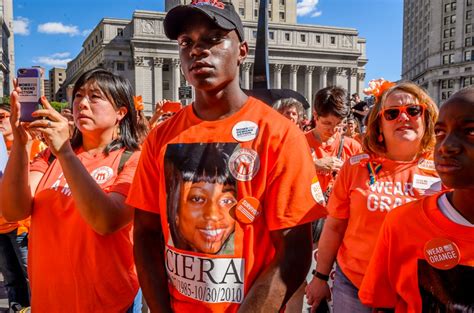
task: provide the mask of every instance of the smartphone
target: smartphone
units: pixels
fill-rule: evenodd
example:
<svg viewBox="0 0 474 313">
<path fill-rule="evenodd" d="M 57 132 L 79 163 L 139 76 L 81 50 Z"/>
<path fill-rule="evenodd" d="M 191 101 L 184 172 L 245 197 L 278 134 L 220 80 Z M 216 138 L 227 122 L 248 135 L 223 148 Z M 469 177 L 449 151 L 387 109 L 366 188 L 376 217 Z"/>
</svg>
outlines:
<svg viewBox="0 0 474 313">
<path fill-rule="evenodd" d="M 20 121 L 25 122 L 30 122 L 36 119 L 31 115 L 35 110 L 41 107 L 40 102 L 40 98 L 43 94 L 42 77 L 40 68 L 20 68 L 17 72 L 17 76 L 18 84 L 21 89 L 21 92 L 19 96 L 19 100 L 21 104 Z"/>
<path fill-rule="evenodd" d="M 180 110 L 182 106 L 180 102 L 165 102 L 163 106 L 162 111 L 168 113 L 175 113 L 179 111 Z"/>
</svg>

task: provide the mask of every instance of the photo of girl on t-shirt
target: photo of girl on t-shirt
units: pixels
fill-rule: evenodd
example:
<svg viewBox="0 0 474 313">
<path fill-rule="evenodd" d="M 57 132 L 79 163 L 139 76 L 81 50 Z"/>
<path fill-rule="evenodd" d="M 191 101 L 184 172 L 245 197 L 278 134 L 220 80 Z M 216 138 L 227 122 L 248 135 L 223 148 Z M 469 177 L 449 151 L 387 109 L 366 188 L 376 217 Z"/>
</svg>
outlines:
<svg viewBox="0 0 474 313">
<path fill-rule="evenodd" d="M 234 253 L 234 232 L 236 223 L 231 214 L 231 210 L 237 203 L 237 186 L 236 181 L 229 171 L 228 162 L 230 156 L 236 147 L 237 143 L 191 143 L 189 144 L 169 144 L 166 149 L 165 160 L 165 171 L 167 210 L 167 217 L 170 234 L 168 244 L 182 250 L 210 254 L 226 255 Z"/>
</svg>

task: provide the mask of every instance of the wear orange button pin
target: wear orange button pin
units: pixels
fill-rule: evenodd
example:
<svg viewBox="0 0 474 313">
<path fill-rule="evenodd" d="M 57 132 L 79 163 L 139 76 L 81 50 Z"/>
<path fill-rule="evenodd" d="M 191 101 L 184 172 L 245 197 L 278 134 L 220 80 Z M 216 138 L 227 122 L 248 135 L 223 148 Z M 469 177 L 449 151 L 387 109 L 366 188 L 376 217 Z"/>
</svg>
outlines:
<svg viewBox="0 0 474 313">
<path fill-rule="evenodd" d="M 444 238 L 434 238 L 427 242 L 424 247 L 424 254 L 426 259 L 430 265 L 438 269 L 445 270 L 451 269 L 456 266 L 459 262 L 461 257 L 459 248 L 454 242 L 448 239 Z"/>
<path fill-rule="evenodd" d="M 245 224 L 249 224 L 253 223 L 255 219 L 259 216 L 261 212 L 261 208 L 259 200 L 253 197 L 245 197 L 238 202 L 235 208 L 235 218 L 240 222 Z"/>
</svg>

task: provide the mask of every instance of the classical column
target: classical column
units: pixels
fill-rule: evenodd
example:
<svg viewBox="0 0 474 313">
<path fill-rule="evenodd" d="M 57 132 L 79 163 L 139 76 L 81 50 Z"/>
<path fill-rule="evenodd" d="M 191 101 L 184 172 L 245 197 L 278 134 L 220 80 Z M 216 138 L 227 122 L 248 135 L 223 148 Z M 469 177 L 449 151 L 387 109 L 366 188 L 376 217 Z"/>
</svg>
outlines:
<svg viewBox="0 0 474 313">
<path fill-rule="evenodd" d="M 312 75 L 315 68 L 315 66 L 306 66 L 305 69 L 305 95 L 307 100 L 311 103 L 312 101 Z"/>
<path fill-rule="evenodd" d="M 143 56 L 135 56 L 134 59 L 134 63 L 135 69 L 134 67 L 135 83 L 135 94 L 138 95 L 142 95 L 143 97 L 144 92 L 144 88 L 145 84 L 144 81 L 145 74 L 143 70 L 144 68 L 144 61 L 145 61 Z"/>
<path fill-rule="evenodd" d="M 354 93 L 358 93 L 357 86 L 357 77 L 358 69 L 356 68 L 351 68 L 347 70 L 348 80 L 348 87 L 347 91 L 349 96 L 353 94 Z"/>
<path fill-rule="evenodd" d="M 273 88 L 276 89 L 281 89 L 281 75 L 284 64 L 275 64 L 273 65 L 274 73 L 274 81 Z"/>
<path fill-rule="evenodd" d="M 297 75 L 299 67 L 299 65 L 290 65 L 290 89 L 297 91 Z"/>
<path fill-rule="evenodd" d="M 153 58 L 153 91 L 154 89 L 153 96 L 154 94 L 153 103 L 153 108 L 154 110 L 154 105 L 159 101 L 163 99 L 163 88 L 162 90 L 163 82 L 162 74 L 163 62 L 163 58 L 162 58 L 157 57 Z"/>
<path fill-rule="evenodd" d="M 172 85 L 171 87 L 172 91 L 172 95 L 173 101 L 179 101 L 179 89 L 181 81 L 180 80 L 180 60 L 178 59 L 172 59 Z"/>
<path fill-rule="evenodd" d="M 366 73 L 358 73 L 357 76 L 357 92 L 359 95 L 362 100 L 364 98 L 363 93 L 363 89 L 364 89 Z"/>
<path fill-rule="evenodd" d="M 335 85 L 344 89 L 347 90 L 348 81 L 347 80 L 347 74 L 346 69 L 341 67 L 337 67 L 339 68 L 336 68 Z"/>
<path fill-rule="evenodd" d="M 319 89 L 323 89 L 323 88 L 327 87 L 327 76 L 330 69 L 329 67 L 321 67 L 320 70 L 320 84 Z"/>
<path fill-rule="evenodd" d="M 247 63 L 243 63 L 241 69 L 242 67 L 243 83 L 243 89 L 250 89 L 250 71 L 252 64 L 253 63 L 245 62 Z"/>
</svg>

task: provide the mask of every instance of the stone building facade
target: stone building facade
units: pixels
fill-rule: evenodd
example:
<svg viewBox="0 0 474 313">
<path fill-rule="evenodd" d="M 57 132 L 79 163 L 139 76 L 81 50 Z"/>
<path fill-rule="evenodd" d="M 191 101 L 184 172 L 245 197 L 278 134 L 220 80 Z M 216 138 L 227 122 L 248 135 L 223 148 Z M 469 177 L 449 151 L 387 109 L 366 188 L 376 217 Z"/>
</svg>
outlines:
<svg viewBox="0 0 474 313">
<path fill-rule="evenodd" d="M 435 1 L 425 0 L 404 0 L 403 46 L 402 79 L 414 81 L 427 89 L 431 97 L 440 105 L 453 93 L 463 87 L 474 85 L 474 29 L 473 0 L 439 0 Z"/>
<path fill-rule="evenodd" d="M 67 79 L 66 84 L 71 84 L 85 71 L 93 67 L 101 66 L 126 77 L 131 81 L 137 95 L 143 95 L 146 115 L 151 114 L 157 101 L 161 99 L 179 100 L 179 87 L 187 84 L 181 73 L 176 42 L 168 40 L 164 34 L 163 23 L 165 13 L 150 11 L 135 11 L 131 20 L 105 18 L 97 25 L 84 42 L 82 51 L 68 64 L 66 72 Z M 269 24 L 269 46 L 270 84 L 272 88 L 289 88 L 298 91 L 310 100 L 316 91 L 329 85 L 338 85 L 347 89 L 349 93 L 361 93 L 364 85 L 366 59 L 366 42 L 364 38 L 359 37 L 357 29 L 309 25 L 304 25 L 280 22 Z M 249 42 L 250 54 L 246 61 L 241 67 L 241 87 L 247 89 L 251 89 L 257 24 L 256 20 L 244 20 L 245 39 Z M 253 0 L 246 0 L 245 3 L 253 3 Z M 291 12 L 286 17 L 290 20 Z M 275 13 L 276 18 L 281 15 Z"/>
</svg>

